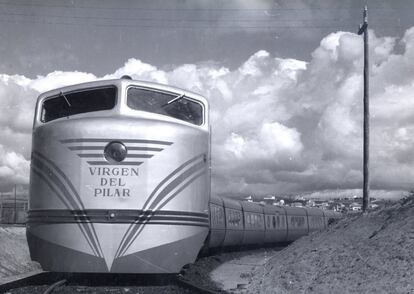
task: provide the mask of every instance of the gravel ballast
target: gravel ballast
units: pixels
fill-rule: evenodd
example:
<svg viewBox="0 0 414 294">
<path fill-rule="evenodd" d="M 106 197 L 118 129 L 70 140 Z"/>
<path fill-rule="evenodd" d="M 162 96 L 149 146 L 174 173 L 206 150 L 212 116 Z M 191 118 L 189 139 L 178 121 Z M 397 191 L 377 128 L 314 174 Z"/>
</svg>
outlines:
<svg viewBox="0 0 414 294">
<path fill-rule="evenodd" d="M 405 199 L 380 211 L 370 212 L 366 215 L 360 214 L 347 216 L 331 226 L 325 231 L 313 233 L 298 240 L 282 251 L 278 252 L 261 267 L 253 273 L 250 286 L 247 290 L 248 293 L 414 293 L 414 199 Z"/>
<path fill-rule="evenodd" d="M 4 225 L 0 227 L 0 244 L 1 248 L 0 253 L 0 284 L 8 281 L 12 277 L 18 276 L 25 273 L 36 271 L 40 271 L 40 265 L 31 261 L 26 240 L 26 228 L 23 226 L 8 226 Z"/>
</svg>

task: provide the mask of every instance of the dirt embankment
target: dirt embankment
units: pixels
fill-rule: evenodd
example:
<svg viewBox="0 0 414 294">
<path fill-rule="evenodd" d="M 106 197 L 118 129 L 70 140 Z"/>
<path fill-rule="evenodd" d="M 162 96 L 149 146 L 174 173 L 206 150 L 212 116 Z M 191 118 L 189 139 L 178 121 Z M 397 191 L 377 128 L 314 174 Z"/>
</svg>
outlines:
<svg viewBox="0 0 414 294">
<path fill-rule="evenodd" d="M 1 283 L 11 276 L 15 276 L 20 274 L 29 272 L 40 269 L 40 266 L 36 263 L 31 261 L 25 234 L 26 230 L 25 227 L 9 226 L 0 226 L 0 283 Z"/>
<path fill-rule="evenodd" d="M 256 271 L 252 277 L 248 293 L 414 293 L 414 198 L 402 200 L 395 204 L 380 211 L 372 212 L 366 215 L 361 214 L 348 216 L 334 224 L 327 231 L 317 232 L 302 238 L 278 253 L 266 263 L 264 267 Z"/>
</svg>

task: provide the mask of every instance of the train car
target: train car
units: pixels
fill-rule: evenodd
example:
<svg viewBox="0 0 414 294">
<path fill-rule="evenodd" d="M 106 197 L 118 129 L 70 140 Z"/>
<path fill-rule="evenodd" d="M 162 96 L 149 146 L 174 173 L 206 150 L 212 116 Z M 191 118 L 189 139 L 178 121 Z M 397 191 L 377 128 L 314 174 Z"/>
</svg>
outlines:
<svg viewBox="0 0 414 294">
<path fill-rule="evenodd" d="M 183 265 L 193 262 L 205 240 L 209 229 L 208 207 L 210 183 L 209 110 L 207 101 L 201 96 L 178 88 L 126 79 L 117 79 L 86 83 L 53 90 L 39 96 L 34 117 L 30 185 L 30 200 L 27 227 L 27 238 L 32 259 L 39 262 L 44 270 L 66 272 L 168 273 L 179 272 Z"/>
</svg>

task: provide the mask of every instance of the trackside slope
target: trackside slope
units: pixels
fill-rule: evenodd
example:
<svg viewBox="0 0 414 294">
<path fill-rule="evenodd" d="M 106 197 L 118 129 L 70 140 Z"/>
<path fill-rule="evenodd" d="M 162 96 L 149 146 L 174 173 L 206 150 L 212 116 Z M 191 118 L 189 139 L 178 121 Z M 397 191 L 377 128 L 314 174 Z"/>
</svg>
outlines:
<svg viewBox="0 0 414 294">
<path fill-rule="evenodd" d="M 379 211 L 371 212 L 365 216 L 361 214 L 348 216 L 329 227 L 327 231 L 317 232 L 298 240 L 283 250 L 275 254 L 265 265 L 253 274 L 248 293 L 414 293 L 414 200 L 412 196 Z"/>
<path fill-rule="evenodd" d="M 0 226 L 0 284 L 5 281 L 10 277 L 37 270 L 40 270 L 40 266 L 36 263 L 31 261 L 26 240 L 26 227 L 10 226 Z"/>
</svg>

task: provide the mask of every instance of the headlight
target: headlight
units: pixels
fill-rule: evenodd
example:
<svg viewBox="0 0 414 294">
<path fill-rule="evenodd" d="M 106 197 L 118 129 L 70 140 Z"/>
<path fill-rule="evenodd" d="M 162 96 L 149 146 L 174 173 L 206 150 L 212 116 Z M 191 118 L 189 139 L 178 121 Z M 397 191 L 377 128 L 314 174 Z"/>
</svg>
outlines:
<svg viewBox="0 0 414 294">
<path fill-rule="evenodd" d="M 111 142 L 105 147 L 104 154 L 105 157 L 108 162 L 120 162 L 124 160 L 126 158 L 127 154 L 127 149 L 125 145 L 120 142 Z"/>
</svg>

